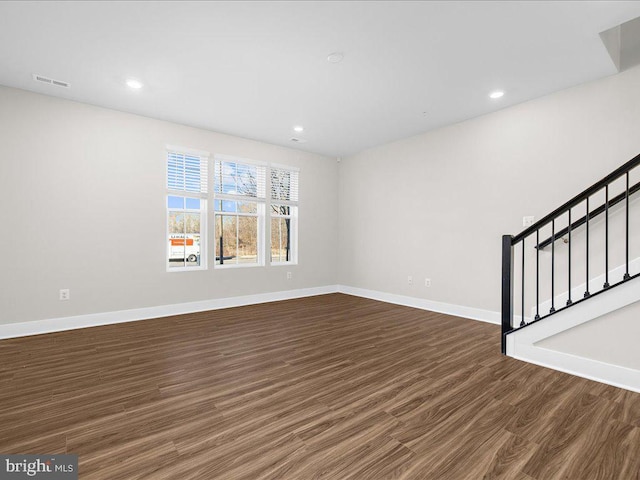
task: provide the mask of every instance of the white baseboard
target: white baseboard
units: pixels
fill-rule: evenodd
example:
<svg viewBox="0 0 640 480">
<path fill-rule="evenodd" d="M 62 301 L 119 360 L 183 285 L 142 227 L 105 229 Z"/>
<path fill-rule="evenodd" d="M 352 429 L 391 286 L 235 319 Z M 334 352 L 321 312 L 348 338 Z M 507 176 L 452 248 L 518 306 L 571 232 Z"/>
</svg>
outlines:
<svg viewBox="0 0 640 480">
<path fill-rule="evenodd" d="M 338 285 L 338 292 L 385 302 L 410 307 L 472 319 L 500 325 L 500 313 L 498 312 L 463 306 L 407 296 L 406 296 L 342 285 Z"/>
<path fill-rule="evenodd" d="M 219 309 L 278 301 L 332 293 L 337 293 L 338 285 L 325 286 L 276 292 L 199 301 L 134 309 L 56 318 L 0 325 L 0 339 L 12 338 L 56 332 L 104 325 L 121 323 Z"/>
<path fill-rule="evenodd" d="M 602 383 L 640 393 L 640 371 L 624 367 L 590 359 L 531 345 L 518 345 L 512 357 L 523 361 Z"/>
<path fill-rule="evenodd" d="M 225 298 L 116 311 L 14 323 L 0 325 L 0 339 L 4 339 L 57 332 L 91 327 L 150 319 L 183 314 L 279 301 L 338 292 L 400 305 L 468 318 L 496 324 L 500 324 L 500 314 L 496 312 L 388 293 L 340 285 L 328 285 L 326 286 Z"/>
</svg>

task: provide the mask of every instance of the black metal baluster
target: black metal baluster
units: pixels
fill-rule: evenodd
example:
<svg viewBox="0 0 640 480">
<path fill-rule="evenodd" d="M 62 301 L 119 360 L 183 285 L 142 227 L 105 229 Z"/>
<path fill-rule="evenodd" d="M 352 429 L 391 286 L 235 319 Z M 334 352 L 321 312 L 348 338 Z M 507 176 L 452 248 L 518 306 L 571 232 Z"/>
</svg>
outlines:
<svg viewBox="0 0 640 480">
<path fill-rule="evenodd" d="M 525 242 L 526 238 L 523 238 L 522 243 L 522 266 L 521 279 L 522 277 L 521 286 L 522 290 L 521 295 L 521 317 L 520 328 L 526 325 L 524 318 L 525 318 L 524 314 L 525 308 Z"/>
<path fill-rule="evenodd" d="M 640 275 L 630 276 L 630 234 L 630 207 L 631 195 L 640 192 L 640 181 L 631 185 L 631 170 L 640 166 L 640 154 L 542 218 L 536 225 L 535 288 L 535 293 L 526 291 L 529 285 L 526 275 L 533 276 L 527 270 L 526 238 L 532 236 L 532 231 L 527 229 L 515 236 L 503 236 L 502 265 L 503 269 L 502 288 L 502 350 L 506 353 L 506 341 L 509 334 L 557 312 L 573 305 L 573 264 L 578 265 L 578 276 L 576 282 L 581 283 L 579 270 L 584 262 L 584 274 L 585 284 L 582 297 L 578 291 L 581 287 L 577 287 L 575 304 L 591 297 L 590 259 L 591 219 L 596 220 L 596 228 L 601 228 L 598 215 L 603 214 L 605 222 L 604 262 L 605 272 L 601 289 L 595 284 L 595 296 L 603 290 L 612 289 L 616 286 Z M 613 207 L 625 201 L 625 268 L 622 281 L 610 278 L 610 242 L 615 248 L 616 242 L 622 241 L 615 234 L 610 238 L 610 227 L 615 229 L 615 219 L 612 225 L 609 216 Z M 560 239 L 568 245 L 566 270 L 567 278 L 567 298 L 555 309 L 555 242 Z M 540 313 L 541 302 L 540 297 L 540 249 L 551 245 L 551 280 L 550 284 L 551 298 L 548 310 L 546 296 L 544 302 L 546 315 Z M 515 323 L 515 304 L 514 300 L 515 274 L 513 263 L 517 256 L 515 244 L 522 242 L 521 263 L 521 321 Z M 574 263 L 573 254 L 573 227 L 579 228 L 585 225 L 585 251 L 581 261 L 579 251 Z M 609 186 L 625 175 L 625 191 L 617 193 L 612 191 Z M 551 223 L 551 234 L 540 242 L 540 229 L 537 225 L 546 225 Z M 579 213 L 574 222 L 573 209 L 580 210 L 583 201 L 585 205 L 585 214 Z M 560 219 L 563 225 L 565 212 L 569 223 L 556 229 L 555 221 Z M 604 189 L 605 201 L 600 205 L 599 195 Z M 591 196 L 596 196 L 596 206 L 591 210 Z M 596 237 L 596 256 L 599 255 L 599 241 Z M 597 264 L 594 280 L 599 277 Z M 524 316 L 527 312 L 531 313 L 532 317 Z M 529 297 L 536 305 L 529 304 Z M 558 268 L 562 269 L 562 257 Z M 602 261 L 596 258 L 596 263 Z M 582 234 L 578 230 L 579 238 Z"/>
<path fill-rule="evenodd" d="M 551 271 L 551 304 L 550 313 L 554 313 L 556 311 L 554 307 L 554 295 L 555 287 L 554 289 L 555 283 L 555 252 L 555 218 L 552 221 L 552 233 L 551 237 L 552 241 L 551 245 L 552 245 Z"/>
<path fill-rule="evenodd" d="M 589 199 L 587 196 L 586 201 L 586 216 L 585 214 L 586 220 L 586 280 L 584 298 L 588 297 L 590 296 L 589 287 L 589 218 L 590 220 L 589 213 Z"/>
<path fill-rule="evenodd" d="M 626 220 L 626 271 L 622 280 L 626 280 L 630 279 L 629 268 L 629 173 L 627 170 L 626 175 L 626 185 L 625 198 L 626 206 L 625 210 Z"/>
<path fill-rule="evenodd" d="M 603 288 L 609 288 L 610 284 L 609 283 L 609 190 L 608 183 L 605 187 L 605 283 L 603 284 Z"/>
<path fill-rule="evenodd" d="M 537 229 L 536 234 L 536 311 L 535 320 L 540 320 L 539 309 L 539 249 L 540 251 L 539 242 L 539 229 Z"/>
</svg>

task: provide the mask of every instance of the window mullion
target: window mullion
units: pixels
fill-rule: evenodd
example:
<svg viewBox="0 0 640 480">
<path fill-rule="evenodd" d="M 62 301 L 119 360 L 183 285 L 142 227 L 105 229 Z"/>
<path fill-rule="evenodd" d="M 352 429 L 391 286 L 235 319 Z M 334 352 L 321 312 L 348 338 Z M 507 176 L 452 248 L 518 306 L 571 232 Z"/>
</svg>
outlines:
<svg viewBox="0 0 640 480">
<path fill-rule="evenodd" d="M 239 260 L 240 256 L 239 251 L 239 218 L 237 214 L 236 216 L 236 264 L 239 264 Z"/>
</svg>

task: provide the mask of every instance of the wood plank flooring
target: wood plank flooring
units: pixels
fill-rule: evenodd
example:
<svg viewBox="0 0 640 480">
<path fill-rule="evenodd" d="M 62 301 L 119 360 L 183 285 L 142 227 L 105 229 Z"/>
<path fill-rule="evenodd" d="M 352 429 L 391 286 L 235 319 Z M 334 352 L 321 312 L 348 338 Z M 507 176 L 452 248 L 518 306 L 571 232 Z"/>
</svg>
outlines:
<svg viewBox="0 0 640 480">
<path fill-rule="evenodd" d="M 232 479 L 358 479 L 503 479 L 526 480 L 561 479 L 640 479 L 640 395 L 500 356 L 498 326 L 344 295 L 335 294 L 288 301 L 0 341 L 0 453 L 78 453 L 81 479 Z"/>
</svg>

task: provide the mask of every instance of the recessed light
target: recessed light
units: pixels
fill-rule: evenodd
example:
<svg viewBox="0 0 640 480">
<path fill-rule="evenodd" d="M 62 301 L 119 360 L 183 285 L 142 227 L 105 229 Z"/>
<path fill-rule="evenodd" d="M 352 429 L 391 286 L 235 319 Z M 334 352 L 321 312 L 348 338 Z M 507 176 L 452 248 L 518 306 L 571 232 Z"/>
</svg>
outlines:
<svg viewBox="0 0 640 480">
<path fill-rule="evenodd" d="M 134 79 L 128 79 L 126 82 L 127 86 L 133 89 L 141 89 L 143 86 L 142 82 L 139 81 Z"/>
<path fill-rule="evenodd" d="M 329 54 L 327 58 L 327 61 L 331 63 L 339 63 L 343 60 L 344 56 L 345 55 L 341 52 L 334 52 L 330 54 Z"/>
<path fill-rule="evenodd" d="M 504 94 L 504 92 L 502 91 L 494 91 L 489 94 L 489 97 L 492 99 L 496 99 L 501 98 Z"/>
<path fill-rule="evenodd" d="M 298 126 L 294 126 L 293 129 L 296 132 L 300 133 L 304 131 L 304 127 L 299 125 Z"/>
</svg>

